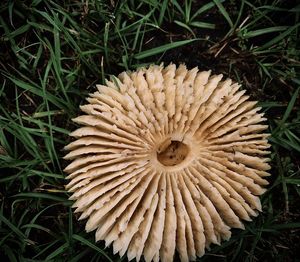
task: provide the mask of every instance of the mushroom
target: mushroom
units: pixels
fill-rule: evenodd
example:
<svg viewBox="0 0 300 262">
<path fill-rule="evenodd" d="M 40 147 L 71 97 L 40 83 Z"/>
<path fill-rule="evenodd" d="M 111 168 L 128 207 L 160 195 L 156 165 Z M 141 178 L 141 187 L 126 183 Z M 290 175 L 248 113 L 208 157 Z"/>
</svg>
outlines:
<svg viewBox="0 0 300 262">
<path fill-rule="evenodd" d="M 239 90 L 240 85 L 220 75 L 212 75 L 210 70 L 199 72 L 197 68 L 189 70 L 183 65 L 170 64 L 166 67 L 153 65 L 133 72 L 124 72 L 102 85 L 97 85 L 98 90 L 87 98 L 88 104 L 79 107 L 85 114 L 72 120 L 83 126 L 70 134 L 75 140 L 65 147 L 69 152 L 64 158 L 72 161 L 65 169 L 70 181 L 66 186 L 67 190 L 72 193 L 71 200 L 75 200 L 73 207 L 81 214 L 79 219 L 87 219 L 85 230 L 88 232 L 96 230 L 96 241 L 104 240 L 107 247 L 112 244 L 114 253 L 119 253 L 121 257 L 127 252 L 128 261 L 136 258 L 137 262 L 144 256 L 145 261 L 173 261 L 176 249 L 181 261 L 193 260 L 204 255 L 205 251 L 212 244 L 220 244 L 222 240 L 228 240 L 231 235 L 231 228 L 245 229 L 242 221 L 249 221 L 262 210 L 259 196 L 265 192 L 264 188 L 268 183 L 265 179 L 270 168 L 266 155 L 270 153 L 267 133 L 262 133 L 268 126 L 260 123 L 266 120 L 255 102 L 248 100 L 244 90 Z"/>
</svg>

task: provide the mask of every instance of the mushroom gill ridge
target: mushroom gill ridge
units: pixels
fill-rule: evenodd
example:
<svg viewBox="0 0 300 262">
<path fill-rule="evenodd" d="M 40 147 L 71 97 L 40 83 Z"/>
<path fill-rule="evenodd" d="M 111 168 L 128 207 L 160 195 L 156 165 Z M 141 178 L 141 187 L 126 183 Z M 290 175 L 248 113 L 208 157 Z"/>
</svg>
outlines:
<svg viewBox="0 0 300 262">
<path fill-rule="evenodd" d="M 127 253 L 128 260 L 144 258 L 146 262 L 151 261 L 173 261 L 176 249 L 181 261 L 195 260 L 197 256 L 202 256 L 211 244 L 220 244 L 222 240 L 228 240 L 231 235 L 230 228 L 244 228 L 242 221 L 249 221 L 261 211 L 260 195 L 266 192 L 264 188 L 268 183 L 265 179 L 270 168 L 267 156 L 269 152 L 268 134 L 263 132 L 268 126 L 261 123 L 266 120 L 254 101 L 249 101 L 244 91 L 239 90 L 239 85 L 220 75 L 212 75 L 210 71 L 199 72 L 197 68 L 189 70 L 183 65 L 170 64 L 166 67 L 155 65 L 132 72 L 124 72 L 112 81 L 106 81 L 106 85 L 97 85 L 98 90 L 87 98 L 88 103 L 80 107 L 84 114 L 72 120 L 82 126 L 70 134 L 76 139 L 65 147 L 69 152 L 64 158 L 72 161 L 65 169 L 69 182 L 65 188 L 72 193 L 70 199 L 75 201 L 73 207 L 81 214 L 79 219 L 86 219 L 86 232 L 96 230 L 96 241 L 104 240 L 107 247 L 112 244 L 114 253 L 118 253 L 122 256 Z"/>
</svg>

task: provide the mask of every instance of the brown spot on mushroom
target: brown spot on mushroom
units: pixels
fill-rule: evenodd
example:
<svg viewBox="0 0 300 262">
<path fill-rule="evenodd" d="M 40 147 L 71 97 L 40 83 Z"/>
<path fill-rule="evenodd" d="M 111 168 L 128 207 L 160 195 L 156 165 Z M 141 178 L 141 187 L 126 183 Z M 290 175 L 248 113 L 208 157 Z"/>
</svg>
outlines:
<svg viewBox="0 0 300 262">
<path fill-rule="evenodd" d="M 199 72 L 197 68 L 189 70 L 182 64 L 178 68 L 172 64 L 166 67 L 154 66 L 139 69 L 135 72 L 124 72 L 112 81 L 107 81 L 105 85 L 97 86 L 98 90 L 88 98 L 88 104 L 80 107 L 85 114 L 73 120 L 83 126 L 70 134 L 77 139 L 65 147 L 70 151 L 65 158 L 73 161 L 65 169 L 70 180 L 66 188 L 71 193 L 76 211 L 81 213 L 80 219 L 87 219 L 86 231 L 96 230 L 96 241 L 104 240 L 107 246 L 112 244 L 114 252 L 123 255 L 127 252 L 128 259 L 140 260 L 142 255 L 146 261 L 172 261 L 176 250 L 179 254 L 181 261 L 195 260 L 197 256 L 202 256 L 211 243 L 218 244 L 223 240 L 228 240 L 231 235 L 230 228 L 244 228 L 243 221 L 249 221 L 261 211 L 259 196 L 265 192 L 264 186 L 269 183 L 265 180 L 270 168 L 267 157 L 269 145 L 266 133 L 262 133 L 268 126 L 260 123 L 266 120 L 254 101 L 249 101 L 244 91 L 239 91 L 240 86 L 229 79 L 222 80 L 223 75 L 211 75 L 210 71 Z"/>
<path fill-rule="evenodd" d="M 189 152 L 189 150 L 188 146 L 183 143 L 179 141 L 166 140 L 167 144 L 165 142 L 161 145 L 157 151 L 157 158 L 160 163 L 165 166 L 173 166 L 181 163 L 187 156 Z"/>
</svg>

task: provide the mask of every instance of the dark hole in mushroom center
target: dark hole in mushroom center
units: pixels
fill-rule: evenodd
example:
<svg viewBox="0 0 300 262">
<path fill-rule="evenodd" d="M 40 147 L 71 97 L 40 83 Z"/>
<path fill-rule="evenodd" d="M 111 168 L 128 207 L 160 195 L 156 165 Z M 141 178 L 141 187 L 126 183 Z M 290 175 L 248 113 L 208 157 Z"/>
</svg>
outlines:
<svg viewBox="0 0 300 262">
<path fill-rule="evenodd" d="M 185 159 L 189 152 L 189 147 L 185 144 L 179 141 L 174 140 L 166 140 L 165 142 L 161 144 L 157 151 L 157 158 L 159 162 L 165 166 L 174 166 L 180 164 Z"/>
</svg>

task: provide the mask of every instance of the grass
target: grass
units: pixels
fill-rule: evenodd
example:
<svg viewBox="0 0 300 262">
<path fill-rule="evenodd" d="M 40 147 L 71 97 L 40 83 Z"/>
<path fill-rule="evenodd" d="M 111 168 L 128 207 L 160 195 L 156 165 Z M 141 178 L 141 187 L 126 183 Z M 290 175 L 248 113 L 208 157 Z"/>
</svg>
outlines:
<svg viewBox="0 0 300 262">
<path fill-rule="evenodd" d="M 103 83 L 105 78 L 122 71 L 153 63 L 185 62 L 189 67 L 197 66 L 202 70 L 209 69 L 232 78 L 241 83 L 251 96 L 259 101 L 269 120 L 272 148 L 272 174 L 268 190 L 262 197 L 263 213 L 246 226 L 246 231 L 233 230 L 233 238 L 219 246 L 213 246 L 200 261 L 299 261 L 300 235 L 300 208 L 299 204 L 300 190 L 300 112 L 299 108 L 300 66 L 299 57 L 300 5 L 291 0 L 226 1 L 222 0 L 204 1 L 154 0 L 68 1 L 35 0 L 31 1 L 1 1 L 0 6 L 0 68 L 1 74 L 0 95 L 0 252 L 2 261 L 116 261 L 127 260 L 113 255 L 111 248 L 105 249 L 103 243 L 94 243 L 93 234 L 84 233 L 84 224 L 77 221 L 70 208 L 71 204 L 64 189 L 65 176 L 62 170 L 66 164 L 62 159 L 64 146 L 69 140 L 68 133 L 76 127 L 69 120 L 79 113 L 79 106 L 89 92 L 93 90 L 96 83 Z"/>
</svg>

